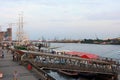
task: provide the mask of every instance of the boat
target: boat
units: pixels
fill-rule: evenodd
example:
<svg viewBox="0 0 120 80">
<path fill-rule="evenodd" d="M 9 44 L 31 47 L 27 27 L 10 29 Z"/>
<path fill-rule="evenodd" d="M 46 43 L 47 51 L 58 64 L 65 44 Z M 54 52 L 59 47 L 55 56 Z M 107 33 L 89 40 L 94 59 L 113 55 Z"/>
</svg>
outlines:
<svg viewBox="0 0 120 80">
<path fill-rule="evenodd" d="M 78 76 L 78 72 L 73 71 L 63 70 L 62 71 L 61 69 L 57 71 L 59 72 L 66 75 L 71 76 L 73 77 Z"/>
<path fill-rule="evenodd" d="M 74 71 L 62 70 L 58 70 L 59 72 L 68 76 L 75 77 L 82 76 L 80 77 L 91 78 L 92 78 L 97 75 L 89 73 L 84 73 L 80 72 L 82 73 Z"/>
</svg>

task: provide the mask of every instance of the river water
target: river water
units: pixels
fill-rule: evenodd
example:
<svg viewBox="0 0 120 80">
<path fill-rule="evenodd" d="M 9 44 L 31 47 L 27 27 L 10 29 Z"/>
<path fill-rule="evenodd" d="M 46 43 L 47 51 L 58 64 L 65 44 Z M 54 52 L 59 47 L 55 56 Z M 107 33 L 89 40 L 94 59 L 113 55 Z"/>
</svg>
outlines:
<svg viewBox="0 0 120 80">
<path fill-rule="evenodd" d="M 88 44 L 74 43 L 51 43 L 51 47 L 60 47 L 56 49 L 59 50 L 68 50 L 73 51 L 86 52 L 96 54 L 103 57 L 109 57 L 113 58 L 120 59 L 120 45 L 106 45 L 92 44 Z M 62 74 L 55 72 L 57 71 L 50 71 L 52 70 L 48 71 L 48 74 L 55 78 L 57 80 L 77 80 L 77 78 L 69 77 L 71 76 L 66 76 Z M 79 77 L 79 80 L 89 80 L 87 79 L 83 78 L 85 79 Z"/>
</svg>

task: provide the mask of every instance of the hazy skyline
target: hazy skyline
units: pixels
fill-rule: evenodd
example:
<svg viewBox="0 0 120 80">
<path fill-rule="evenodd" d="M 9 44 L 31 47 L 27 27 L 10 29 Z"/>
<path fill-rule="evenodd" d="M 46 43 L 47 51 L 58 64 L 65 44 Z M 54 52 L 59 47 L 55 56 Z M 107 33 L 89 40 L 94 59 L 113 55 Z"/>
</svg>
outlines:
<svg viewBox="0 0 120 80">
<path fill-rule="evenodd" d="M 59 39 L 65 38 L 74 39 L 92 38 L 96 38 L 96 36 L 103 39 L 105 38 L 109 38 L 120 37 L 120 4 L 119 6 L 120 0 L 0 0 L 0 25 L 2 26 L 2 30 L 4 30 L 9 23 L 17 23 L 18 21 L 18 14 L 20 14 L 22 10 L 24 17 L 24 29 L 29 36 L 30 39 L 38 39 L 42 37 L 42 36 L 46 38 L 47 39 L 52 39 L 55 37 Z M 15 39 L 16 26 L 14 24 L 13 29 L 13 38 Z"/>
</svg>

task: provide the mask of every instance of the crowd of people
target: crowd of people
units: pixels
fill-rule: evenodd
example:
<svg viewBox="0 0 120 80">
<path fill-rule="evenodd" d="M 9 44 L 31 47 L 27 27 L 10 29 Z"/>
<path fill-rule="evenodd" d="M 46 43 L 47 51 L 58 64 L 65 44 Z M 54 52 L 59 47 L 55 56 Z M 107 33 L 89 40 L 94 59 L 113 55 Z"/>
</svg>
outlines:
<svg viewBox="0 0 120 80">
<path fill-rule="evenodd" d="M 6 57 L 5 53 L 9 53 L 10 49 L 9 51 L 10 47 L 12 50 L 14 48 L 13 44 L 3 43 L 1 44 L 0 45 L 0 58 L 4 58 L 3 59 Z M 17 70 L 15 70 L 15 72 L 14 70 L 12 74 L 13 76 L 13 80 L 19 80 L 18 77 L 19 75 Z M 10 52 L 13 54 L 13 61 L 17 60 L 17 56 L 14 52 Z M 1 74 L 3 75 L 3 73 Z M 2 76 L 2 77 L 3 77 L 4 76 Z"/>
</svg>

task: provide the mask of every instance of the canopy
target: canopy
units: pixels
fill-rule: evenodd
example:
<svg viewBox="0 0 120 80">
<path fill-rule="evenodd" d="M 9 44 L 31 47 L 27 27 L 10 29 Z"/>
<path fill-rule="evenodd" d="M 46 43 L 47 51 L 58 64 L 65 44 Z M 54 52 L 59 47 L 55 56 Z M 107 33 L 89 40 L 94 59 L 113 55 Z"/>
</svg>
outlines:
<svg viewBox="0 0 120 80">
<path fill-rule="evenodd" d="M 25 53 L 21 50 L 16 50 L 17 53 L 23 55 Z"/>
<path fill-rule="evenodd" d="M 66 54 L 74 56 L 78 55 L 77 56 L 79 55 L 78 52 L 74 51 L 69 51 L 71 52 L 66 52 Z"/>
<path fill-rule="evenodd" d="M 82 58 L 93 59 L 98 59 L 100 57 L 98 55 L 90 53 L 82 52 L 70 51 L 72 52 L 66 52 L 66 54 L 74 56 L 78 56 Z"/>
</svg>

